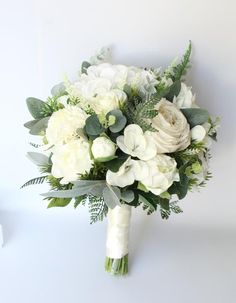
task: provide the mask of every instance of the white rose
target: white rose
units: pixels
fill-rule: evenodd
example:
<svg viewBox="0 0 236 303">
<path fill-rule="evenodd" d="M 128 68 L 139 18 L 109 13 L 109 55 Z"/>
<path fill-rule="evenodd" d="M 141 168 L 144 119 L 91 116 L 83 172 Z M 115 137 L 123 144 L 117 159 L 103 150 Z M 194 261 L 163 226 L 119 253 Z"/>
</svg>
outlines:
<svg viewBox="0 0 236 303">
<path fill-rule="evenodd" d="M 205 123 L 201 125 L 198 125 L 194 126 L 191 130 L 191 139 L 197 142 L 203 142 L 206 147 L 209 148 L 211 145 L 211 139 L 208 135 L 208 133 L 211 127 L 210 123 L 206 123 L 208 122 Z"/>
<path fill-rule="evenodd" d="M 116 151 L 116 145 L 109 139 L 105 137 L 97 137 L 93 142 L 91 150 L 94 157 L 94 158 L 98 160 L 104 158 L 108 158 L 114 156 Z"/>
<path fill-rule="evenodd" d="M 125 102 L 127 98 L 126 94 L 122 91 L 118 89 L 114 89 L 102 94 L 98 94 L 97 96 L 90 100 L 88 102 L 95 112 L 97 114 L 106 114 L 110 111 L 114 109 L 118 109 L 120 105 L 121 104 Z"/>
<path fill-rule="evenodd" d="M 152 119 L 152 126 L 158 131 L 154 132 L 147 132 L 154 138 L 157 148 L 157 154 L 165 153 L 169 153 L 174 152 L 178 150 L 184 150 L 190 143 L 190 127 L 185 117 L 179 109 L 172 103 L 164 99 L 163 99 L 155 106 L 158 111 L 157 116 Z"/>
<path fill-rule="evenodd" d="M 148 176 L 141 176 L 140 180 L 145 187 L 149 190 L 156 195 L 159 195 L 164 192 L 171 186 L 174 181 L 179 181 L 179 175 L 177 169 L 177 165 L 176 161 L 172 158 L 168 156 L 164 155 L 157 155 L 156 157 L 146 162 L 145 162 L 149 169 L 148 172 L 149 170 Z"/>
<path fill-rule="evenodd" d="M 149 132 L 143 133 L 141 127 L 135 124 L 130 124 L 125 128 L 124 132 L 124 136 L 119 136 L 117 139 L 117 144 L 120 149 L 125 153 L 134 157 L 137 157 L 142 160 L 148 160 L 152 158 L 156 155 L 157 151 L 157 149 L 154 140 L 152 136 L 150 136 Z"/>
<path fill-rule="evenodd" d="M 83 128 L 85 125 L 85 121 L 88 116 L 82 109 L 77 106 L 66 105 L 66 107 L 57 111 L 53 113 L 48 122 L 48 126 L 46 130 L 46 136 L 47 140 L 50 145 L 56 145 L 66 143 L 70 141 L 75 139 L 78 135 L 78 130 Z M 82 135 L 82 131 L 80 131 L 80 135 Z"/>
<path fill-rule="evenodd" d="M 63 145 L 59 145 L 54 148 L 53 154 L 51 159 L 53 164 L 52 167 L 52 175 L 57 178 L 62 178 L 61 183 L 64 184 L 75 181 L 79 178 L 79 174 L 84 174 L 85 172 L 89 172 L 92 166 L 92 160 L 90 159 L 89 148 L 89 143 L 84 138 L 80 138 Z"/>
<path fill-rule="evenodd" d="M 121 166 L 118 172 L 113 172 L 109 170 L 107 171 L 106 178 L 107 183 L 114 186 L 124 187 L 133 184 L 135 180 L 140 180 L 141 176 L 145 178 L 146 177 L 148 176 L 148 167 L 144 161 L 139 161 L 133 160 L 130 158 L 128 158 L 125 163 Z"/>
<path fill-rule="evenodd" d="M 191 88 L 186 86 L 186 84 L 182 82 L 181 85 L 181 89 L 177 97 L 175 96 L 174 95 L 173 103 L 179 108 L 189 108 L 196 107 L 195 100 L 195 95 L 192 94 Z"/>
</svg>

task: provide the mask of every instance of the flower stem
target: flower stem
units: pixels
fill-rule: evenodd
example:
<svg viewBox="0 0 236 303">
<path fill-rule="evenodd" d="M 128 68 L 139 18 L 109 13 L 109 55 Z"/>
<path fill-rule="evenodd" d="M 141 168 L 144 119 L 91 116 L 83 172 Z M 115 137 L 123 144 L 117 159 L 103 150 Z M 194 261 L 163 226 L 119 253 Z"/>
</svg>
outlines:
<svg viewBox="0 0 236 303">
<path fill-rule="evenodd" d="M 105 264 L 105 268 L 106 272 L 107 272 L 113 275 L 121 275 L 119 276 L 127 275 L 128 273 L 128 254 L 125 255 L 125 256 L 120 259 L 115 259 L 108 257 L 106 257 Z"/>
</svg>

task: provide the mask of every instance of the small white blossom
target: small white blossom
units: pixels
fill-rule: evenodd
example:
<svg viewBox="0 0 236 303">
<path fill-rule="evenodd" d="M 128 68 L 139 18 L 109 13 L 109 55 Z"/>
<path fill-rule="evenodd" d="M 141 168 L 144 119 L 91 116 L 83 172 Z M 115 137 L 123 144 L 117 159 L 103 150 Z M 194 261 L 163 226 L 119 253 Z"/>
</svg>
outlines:
<svg viewBox="0 0 236 303">
<path fill-rule="evenodd" d="M 116 145 L 109 139 L 105 137 L 97 137 L 93 142 L 91 150 L 94 157 L 96 159 L 108 158 L 114 156 L 116 151 Z"/>
<path fill-rule="evenodd" d="M 188 108 L 197 107 L 195 103 L 195 95 L 193 95 L 190 87 L 186 87 L 188 86 L 186 84 L 182 82 L 181 85 L 181 89 L 177 97 L 175 96 L 174 95 L 173 103 L 179 108 Z"/>
</svg>

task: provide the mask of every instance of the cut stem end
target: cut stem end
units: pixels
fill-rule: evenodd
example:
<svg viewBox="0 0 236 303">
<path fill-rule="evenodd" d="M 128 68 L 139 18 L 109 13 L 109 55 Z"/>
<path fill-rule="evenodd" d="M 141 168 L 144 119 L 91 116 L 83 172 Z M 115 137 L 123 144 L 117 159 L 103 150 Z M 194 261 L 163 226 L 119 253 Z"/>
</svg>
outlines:
<svg viewBox="0 0 236 303">
<path fill-rule="evenodd" d="M 113 275 L 119 276 L 123 276 L 128 274 L 128 254 L 125 255 L 125 256 L 120 259 L 115 259 L 108 257 L 106 257 L 105 262 L 105 268 L 106 272 L 107 272 Z"/>
</svg>

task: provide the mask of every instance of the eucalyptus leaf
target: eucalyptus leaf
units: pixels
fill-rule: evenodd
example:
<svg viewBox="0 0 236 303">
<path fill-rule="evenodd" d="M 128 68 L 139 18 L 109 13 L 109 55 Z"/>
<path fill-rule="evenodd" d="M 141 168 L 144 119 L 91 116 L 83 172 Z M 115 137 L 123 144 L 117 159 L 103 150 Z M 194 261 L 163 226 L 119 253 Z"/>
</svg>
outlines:
<svg viewBox="0 0 236 303">
<path fill-rule="evenodd" d="M 186 118 L 191 127 L 191 128 L 197 125 L 200 125 L 208 121 L 209 117 L 209 115 L 208 111 L 203 109 L 197 108 L 185 108 L 180 110 L 182 111 L 182 112 Z"/>
<path fill-rule="evenodd" d="M 89 68 L 91 65 L 89 62 L 85 61 L 83 63 L 82 61 L 81 69 L 81 73 L 87 73 L 88 66 Z"/>
<path fill-rule="evenodd" d="M 64 95 L 66 92 L 66 88 L 63 82 L 60 83 L 52 87 L 51 92 L 52 96 L 59 96 L 57 97 Z"/>
<path fill-rule="evenodd" d="M 36 120 L 32 120 L 25 123 L 24 126 L 25 127 L 29 129 L 30 129 L 39 121 L 41 120 L 39 119 L 34 119 Z"/>
<path fill-rule="evenodd" d="M 133 191 L 131 190 L 124 190 L 126 191 L 122 191 L 121 194 L 121 200 L 126 201 L 124 202 L 130 203 L 134 200 L 135 196 Z"/>
<path fill-rule="evenodd" d="M 121 110 L 116 109 L 111 111 L 107 114 L 107 117 L 111 116 L 111 115 L 115 117 L 115 123 L 109 127 L 109 128 L 111 132 L 116 133 L 120 132 L 125 126 L 127 122 L 127 119 L 123 114 Z"/>
<path fill-rule="evenodd" d="M 29 133 L 32 135 L 39 135 L 41 132 L 46 130 L 48 124 L 49 118 L 50 117 L 47 117 L 43 118 L 39 120 L 37 120 L 37 121 L 31 128 Z"/>
<path fill-rule="evenodd" d="M 86 120 L 85 130 L 87 134 L 92 136 L 96 136 L 100 134 L 105 131 L 104 127 L 103 127 L 98 118 L 96 114 L 89 116 Z"/>
<path fill-rule="evenodd" d="M 44 166 L 50 164 L 50 158 L 45 155 L 41 153 L 35 152 L 28 152 L 27 155 L 30 160 L 34 163 L 39 166 Z"/>
<path fill-rule="evenodd" d="M 114 186 L 109 186 L 111 185 L 107 184 L 103 191 L 103 195 L 104 201 L 108 207 L 112 209 L 116 207 L 117 206 L 121 206 L 120 200 L 121 198 L 121 193 L 119 188 Z"/>
<path fill-rule="evenodd" d="M 63 190 L 53 191 L 41 194 L 42 196 L 47 197 L 64 198 L 73 198 L 86 194 L 88 194 L 88 188 L 84 187 L 85 188 L 77 188 L 69 190 Z"/>
<path fill-rule="evenodd" d="M 43 111 L 44 109 L 47 105 L 46 103 L 39 99 L 31 97 L 30 97 L 26 99 L 27 106 L 29 111 L 33 117 L 33 118 L 38 119 L 40 119 L 44 117 Z"/>
</svg>

